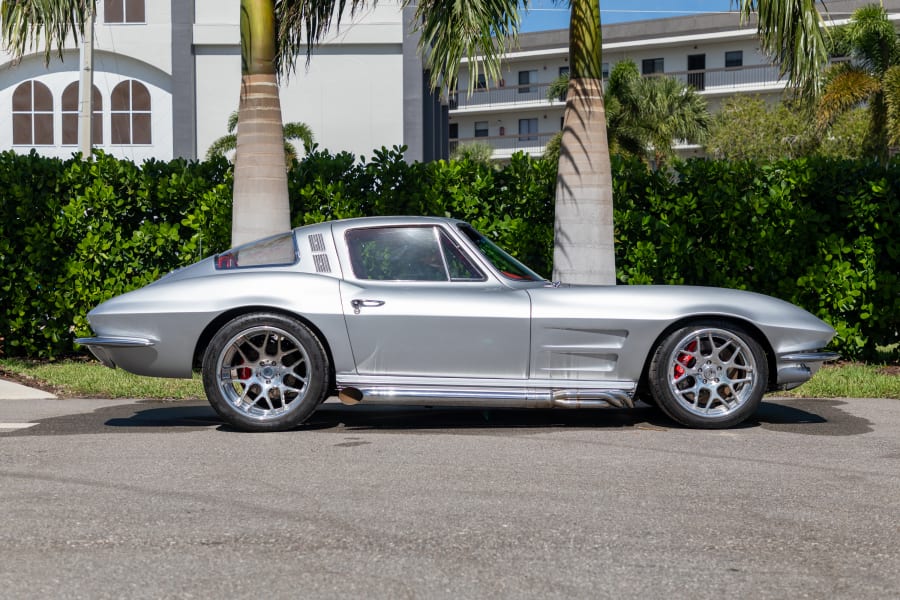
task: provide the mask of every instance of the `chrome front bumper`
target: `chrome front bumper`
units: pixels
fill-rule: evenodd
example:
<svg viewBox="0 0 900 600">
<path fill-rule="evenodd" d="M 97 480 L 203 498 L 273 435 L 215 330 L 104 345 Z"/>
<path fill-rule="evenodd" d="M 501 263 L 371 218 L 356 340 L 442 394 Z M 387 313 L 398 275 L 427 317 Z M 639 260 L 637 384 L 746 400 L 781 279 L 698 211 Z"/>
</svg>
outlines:
<svg viewBox="0 0 900 600">
<path fill-rule="evenodd" d="M 116 349 L 133 348 L 147 348 L 155 345 L 157 341 L 145 338 L 115 337 L 93 337 L 89 338 L 76 338 L 75 343 L 82 345 L 87 346 L 93 355 L 104 365 L 111 368 L 116 368 L 116 363 L 113 359 L 112 355 L 112 351 Z"/>
<path fill-rule="evenodd" d="M 813 352 L 793 352 L 778 356 L 777 361 L 777 368 L 776 389 L 789 390 L 795 388 L 809 380 L 818 370 L 824 362 L 833 361 L 839 359 L 840 355 L 834 352 L 817 351 Z"/>
</svg>

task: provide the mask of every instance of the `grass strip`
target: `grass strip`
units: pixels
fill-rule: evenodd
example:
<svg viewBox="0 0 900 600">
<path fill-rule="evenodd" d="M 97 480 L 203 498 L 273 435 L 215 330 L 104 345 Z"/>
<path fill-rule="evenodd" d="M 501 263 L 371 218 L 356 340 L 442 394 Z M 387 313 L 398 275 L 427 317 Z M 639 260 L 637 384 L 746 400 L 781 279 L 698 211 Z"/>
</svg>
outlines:
<svg viewBox="0 0 900 600">
<path fill-rule="evenodd" d="M 64 397 L 103 398 L 142 398 L 167 400 L 203 399 L 205 396 L 199 374 L 195 373 L 193 379 L 173 379 L 138 376 L 126 372 L 121 369 L 110 369 L 97 362 L 82 360 L 67 360 L 55 362 L 41 362 L 13 359 L 0 359 L 0 375 L 22 384 L 47 390 Z"/>
<path fill-rule="evenodd" d="M 777 392 L 778 395 L 798 397 L 831 398 L 883 398 L 900 399 L 900 367 L 872 365 L 859 363 L 844 363 L 836 365 L 826 365 L 808 382 L 797 388 L 788 392 Z"/>
<path fill-rule="evenodd" d="M 84 360 L 67 360 L 55 362 L 41 362 L 13 359 L 0 359 L 0 376 L 28 385 L 48 390 L 65 397 L 176 399 L 200 399 L 205 398 L 199 374 L 195 373 L 193 379 L 170 379 L 136 376 L 119 369 L 109 369 L 97 362 Z M 900 399 L 900 367 L 871 365 L 856 363 L 844 363 L 836 365 L 827 365 L 816 374 L 811 381 L 790 392 L 777 392 L 772 395 L 799 397 L 830 398 L 881 398 Z"/>
</svg>

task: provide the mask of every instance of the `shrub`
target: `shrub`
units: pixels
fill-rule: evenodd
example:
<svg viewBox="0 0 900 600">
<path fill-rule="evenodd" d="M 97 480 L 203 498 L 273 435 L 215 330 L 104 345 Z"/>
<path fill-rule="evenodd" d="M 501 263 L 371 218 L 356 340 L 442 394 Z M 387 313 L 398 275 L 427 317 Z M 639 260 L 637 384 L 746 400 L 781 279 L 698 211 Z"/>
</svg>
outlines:
<svg viewBox="0 0 900 600">
<path fill-rule="evenodd" d="M 675 164 L 670 172 L 652 172 L 640 161 L 613 157 L 617 275 L 623 284 L 688 284 L 750 289 L 797 303 L 831 323 L 839 333 L 833 346 L 849 358 L 874 357 L 878 346 L 897 344 L 900 327 L 900 236 L 899 163 L 883 167 L 873 163 L 816 158 L 777 162 L 763 167 L 746 162 L 694 160 Z M 170 270 L 227 248 L 230 236 L 232 171 L 229 162 L 148 161 L 140 165 L 99 154 L 90 162 L 52 159 L 4 152 L 0 160 L 0 327 L 1 351 L 12 356 L 51 357 L 72 352 L 74 336 L 88 333 L 85 313 L 108 297 L 145 285 Z M 375 151 L 371 160 L 317 150 L 293 167 L 288 176 L 294 226 L 331 219 L 373 215 L 410 214 L 449 216 L 468 221 L 539 272 L 551 273 L 555 163 L 518 154 L 503 168 L 469 160 L 406 164 L 401 147 Z"/>
</svg>

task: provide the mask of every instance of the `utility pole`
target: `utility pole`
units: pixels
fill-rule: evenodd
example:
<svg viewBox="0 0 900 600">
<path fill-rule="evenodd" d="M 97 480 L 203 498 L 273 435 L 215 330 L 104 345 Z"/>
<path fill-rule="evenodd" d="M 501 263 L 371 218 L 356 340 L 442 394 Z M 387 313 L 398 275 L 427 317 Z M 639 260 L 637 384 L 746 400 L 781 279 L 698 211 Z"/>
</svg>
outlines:
<svg viewBox="0 0 900 600">
<path fill-rule="evenodd" d="M 79 105 L 78 132 L 79 147 L 84 160 L 91 159 L 93 142 L 92 137 L 93 128 L 92 124 L 93 114 L 93 60 L 94 26 L 95 15 L 93 10 L 89 9 L 82 40 L 80 56 Z"/>
</svg>

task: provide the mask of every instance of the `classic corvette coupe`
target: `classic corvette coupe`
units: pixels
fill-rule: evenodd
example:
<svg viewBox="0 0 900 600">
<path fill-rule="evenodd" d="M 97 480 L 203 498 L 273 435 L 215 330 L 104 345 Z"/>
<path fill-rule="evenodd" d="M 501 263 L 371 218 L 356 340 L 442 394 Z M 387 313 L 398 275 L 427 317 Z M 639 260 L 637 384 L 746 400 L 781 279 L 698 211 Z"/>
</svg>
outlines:
<svg viewBox="0 0 900 600">
<path fill-rule="evenodd" d="M 829 325 L 802 309 L 781 300 L 745 291 L 683 286 L 568 286 L 546 281 L 466 223 L 447 218 L 379 217 L 327 222 L 303 227 L 227 251 L 169 274 L 146 287 L 108 300 L 88 314 L 95 337 L 77 339 L 106 365 L 149 376 L 188 377 L 199 366 L 209 403 L 227 423 L 246 431 L 277 431 L 297 427 L 332 393 L 346 404 L 365 403 L 547 408 L 632 407 L 637 398 L 655 404 L 677 422 L 694 428 L 732 427 L 754 414 L 766 390 L 796 388 L 836 354 L 822 350 L 836 333 Z"/>
</svg>

